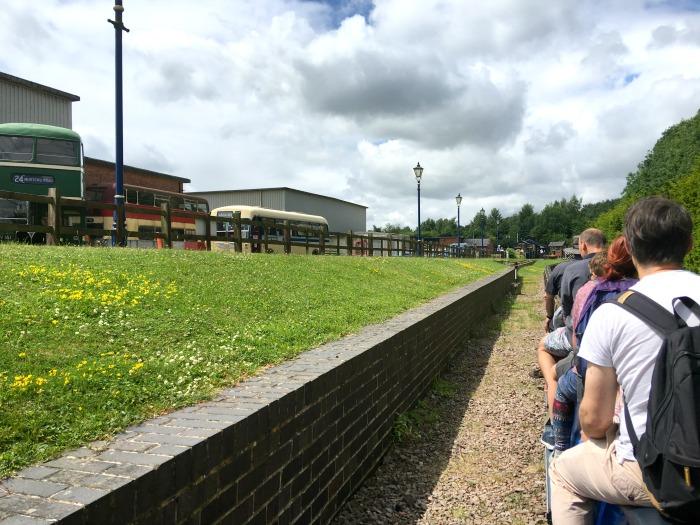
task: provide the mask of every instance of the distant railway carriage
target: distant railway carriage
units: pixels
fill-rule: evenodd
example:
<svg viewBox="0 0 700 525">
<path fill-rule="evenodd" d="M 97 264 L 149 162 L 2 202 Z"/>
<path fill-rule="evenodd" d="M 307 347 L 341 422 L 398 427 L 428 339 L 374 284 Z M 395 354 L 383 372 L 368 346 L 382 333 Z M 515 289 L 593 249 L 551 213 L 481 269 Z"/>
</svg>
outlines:
<svg viewBox="0 0 700 525">
<path fill-rule="evenodd" d="M 47 195 L 50 187 L 57 187 L 62 197 L 82 198 L 84 194 L 84 180 L 82 156 L 82 146 L 80 136 L 72 130 L 49 125 L 20 123 L 0 123 L 0 190 L 26 194 Z M 0 223 L 21 225 L 34 224 L 46 224 L 47 204 L 32 203 L 19 199 L 0 199 Z M 45 243 L 45 234 L 18 230 L 13 232 L 3 234 L 3 238 L 22 242 Z M 64 206 L 64 226 L 84 225 L 84 213 L 77 207 Z"/>
</svg>

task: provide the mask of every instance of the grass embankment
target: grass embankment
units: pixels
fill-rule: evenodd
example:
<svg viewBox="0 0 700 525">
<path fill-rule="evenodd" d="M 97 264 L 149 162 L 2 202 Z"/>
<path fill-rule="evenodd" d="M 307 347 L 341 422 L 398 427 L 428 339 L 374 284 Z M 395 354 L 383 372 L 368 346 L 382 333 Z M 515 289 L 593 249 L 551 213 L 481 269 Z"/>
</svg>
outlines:
<svg viewBox="0 0 700 525">
<path fill-rule="evenodd" d="M 142 419 L 210 397 L 219 388 L 232 384 L 266 366 L 289 358 L 304 350 L 352 332 L 365 325 L 381 321 L 451 289 L 502 269 L 502 264 L 490 261 L 423 260 L 408 258 L 313 257 L 291 256 L 236 256 L 199 252 L 116 250 L 36 247 L 0 245 L 0 462 L 0 479 L 24 466 L 56 455 L 64 450 L 95 439 L 104 438 Z"/>
</svg>

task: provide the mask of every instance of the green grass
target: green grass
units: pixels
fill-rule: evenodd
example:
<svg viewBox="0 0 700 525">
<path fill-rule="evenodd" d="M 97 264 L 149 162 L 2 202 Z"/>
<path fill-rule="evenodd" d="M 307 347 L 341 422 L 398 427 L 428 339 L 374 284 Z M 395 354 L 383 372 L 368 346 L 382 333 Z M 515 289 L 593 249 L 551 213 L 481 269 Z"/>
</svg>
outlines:
<svg viewBox="0 0 700 525">
<path fill-rule="evenodd" d="M 140 420 L 210 397 L 219 389 L 255 373 L 262 367 L 288 359 L 304 350 L 358 330 L 362 326 L 384 320 L 451 289 L 504 268 L 500 263 L 489 261 L 399 258 L 315 257 L 269 255 L 244 256 L 201 252 L 120 250 L 0 245 L 0 479 L 19 469 L 95 439 L 103 439 Z"/>
</svg>

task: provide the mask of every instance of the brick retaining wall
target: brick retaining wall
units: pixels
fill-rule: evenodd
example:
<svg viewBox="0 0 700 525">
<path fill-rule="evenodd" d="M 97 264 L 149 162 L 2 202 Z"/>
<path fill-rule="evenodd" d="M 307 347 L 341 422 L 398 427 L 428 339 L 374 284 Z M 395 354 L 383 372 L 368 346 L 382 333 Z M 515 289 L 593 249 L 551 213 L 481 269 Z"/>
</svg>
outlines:
<svg viewBox="0 0 700 525">
<path fill-rule="evenodd" d="M 132 427 L 108 443 L 97 443 L 66 453 L 59 459 L 26 469 L 0 484 L 0 525 L 61 523 L 66 524 L 196 524 L 328 523 L 391 446 L 393 419 L 422 397 L 471 326 L 492 313 L 492 306 L 513 288 L 514 271 L 510 269 L 443 296 L 380 325 L 366 327 L 360 333 L 316 348 L 223 392 L 212 401 L 189 407 Z"/>
</svg>

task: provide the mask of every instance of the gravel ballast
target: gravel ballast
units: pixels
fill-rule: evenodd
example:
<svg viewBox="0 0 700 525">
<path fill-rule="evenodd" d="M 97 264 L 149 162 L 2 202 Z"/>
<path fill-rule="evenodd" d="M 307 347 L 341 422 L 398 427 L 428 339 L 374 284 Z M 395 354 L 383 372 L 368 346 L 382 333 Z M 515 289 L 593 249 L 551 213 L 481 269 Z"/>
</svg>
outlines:
<svg viewBox="0 0 700 525">
<path fill-rule="evenodd" d="M 333 522 L 337 525 L 376 524 L 545 524 L 543 449 L 539 439 L 545 413 L 541 380 L 530 377 L 529 372 L 536 364 L 535 347 L 542 334 L 540 326 L 542 289 L 541 267 L 523 270 L 524 282 L 521 293 L 487 324 L 465 342 L 446 373 L 424 400 L 396 428 L 401 437 L 379 467 L 344 507 Z"/>
</svg>

